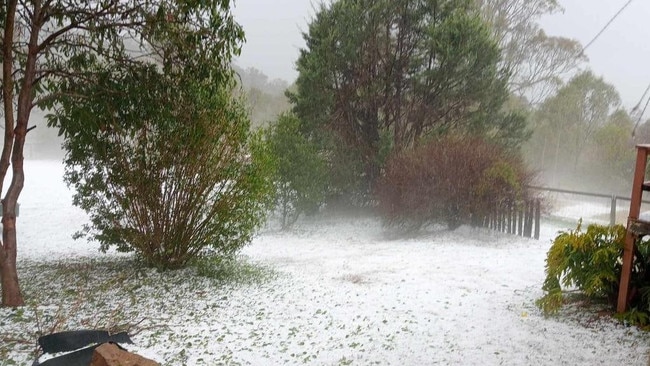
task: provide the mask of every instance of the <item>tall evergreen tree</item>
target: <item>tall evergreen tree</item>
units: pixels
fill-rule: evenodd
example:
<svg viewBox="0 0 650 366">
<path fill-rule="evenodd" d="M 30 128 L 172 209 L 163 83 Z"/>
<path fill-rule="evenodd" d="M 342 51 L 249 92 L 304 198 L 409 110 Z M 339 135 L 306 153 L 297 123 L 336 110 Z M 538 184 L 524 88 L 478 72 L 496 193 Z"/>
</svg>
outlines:
<svg viewBox="0 0 650 366">
<path fill-rule="evenodd" d="M 296 91 L 291 97 L 295 112 L 303 122 L 303 132 L 316 137 L 326 135 L 336 142 L 329 146 L 349 148 L 351 157 L 358 158 L 363 169 L 355 175 L 361 178 L 370 189 L 380 174 L 381 162 L 386 150 L 392 148 L 399 150 L 416 145 L 422 139 L 452 130 L 482 134 L 516 147 L 526 136 L 524 122 L 520 116 L 503 114 L 501 108 L 508 96 L 508 75 L 499 67 L 500 55 L 499 47 L 481 18 L 473 2 L 469 0 L 340 0 L 328 7 L 322 5 L 305 36 L 306 44 L 297 63 L 299 74 Z"/>
</svg>

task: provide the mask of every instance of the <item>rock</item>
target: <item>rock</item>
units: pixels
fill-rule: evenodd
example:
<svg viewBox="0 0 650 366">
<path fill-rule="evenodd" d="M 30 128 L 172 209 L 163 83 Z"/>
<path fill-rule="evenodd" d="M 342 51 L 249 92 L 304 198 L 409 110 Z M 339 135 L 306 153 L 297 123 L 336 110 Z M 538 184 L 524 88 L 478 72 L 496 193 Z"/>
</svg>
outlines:
<svg viewBox="0 0 650 366">
<path fill-rule="evenodd" d="M 93 354 L 90 366 L 159 366 L 159 363 L 135 354 L 133 354 L 120 348 L 116 345 L 111 343 L 105 343 L 96 348 Z"/>
</svg>

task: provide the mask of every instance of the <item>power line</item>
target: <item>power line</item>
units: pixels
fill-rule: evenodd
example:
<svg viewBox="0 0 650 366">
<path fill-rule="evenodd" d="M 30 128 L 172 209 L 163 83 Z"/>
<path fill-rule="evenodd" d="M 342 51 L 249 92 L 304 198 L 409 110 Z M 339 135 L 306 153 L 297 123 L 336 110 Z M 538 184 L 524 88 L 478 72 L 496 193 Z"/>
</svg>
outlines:
<svg viewBox="0 0 650 366">
<path fill-rule="evenodd" d="M 608 28 L 621 13 L 631 4 L 633 0 L 629 0 L 608 22 L 596 35 L 584 48 L 583 46 L 583 52 L 595 42 Z"/>
<path fill-rule="evenodd" d="M 638 110 L 641 104 L 650 90 L 650 83 L 647 88 L 645 90 L 643 94 L 637 104 L 632 108 L 631 112 L 634 112 Z"/>
<path fill-rule="evenodd" d="M 599 38 L 609 27 L 627 7 L 631 4 L 633 0 L 628 0 L 618 11 L 604 26 L 582 49 L 583 54 L 592 44 L 596 42 Z M 631 135 L 634 137 L 637 129 L 641 120 L 647 109 L 650 104 L 650 98 L 648 98 L 644 106 L 643 110 L 639 111 L 640 107 L 647 95 L 650 90 L 650 84 L 649 84 L 639 101 L 631 111 L 633 113 L 638 112 L 638 117 Z"/>
<path fill-rule="evenodd" d="M 650 97 L 646 102 L 646 103 L 643 109 L 640 113 L 635 125 L 634 129 L 632 133 L 632 137 L 635 137 L 636 131 L 642 119 L 642 118 L 646 111 L 650 103 Z"/>
<path fill-rule="evenodd" d="M 638 113 L 637 121 L 636 122 L 634 128 L 632 132 L 632 137 L 635 137 L 636 131 L 642 119 L 642 118 L 646 111 L 650 102 L 650 98 L 649 97 L 642 111 Z M 632 115 L 633 114 L 638 111 L 643 101 L 650 90 L 650 84 L 649 84 L 639 101 L 631 111 Z"/>
<path fill-rule="evenodd" d="M 650 90 L 650 84 L 649 84 L 639 101 L 631 111 L 631 113 L 637 112 L 638 116 L 634 128 L 632 132 L 632 136 L 634 137 L 637 129 L 647 109 L 650 104 L 650 98 L 647 99 L 643 109 L 639 111 L 640 107 L 647 95 Z M 618 11 L 604 26 L 582 49 L 583 55 L 587 48 L 588 48 L 599 39 L 599 38 L 609 27 L 627 7 L 631 4 L 633 0 L 628 0 Z"/>
</svg>

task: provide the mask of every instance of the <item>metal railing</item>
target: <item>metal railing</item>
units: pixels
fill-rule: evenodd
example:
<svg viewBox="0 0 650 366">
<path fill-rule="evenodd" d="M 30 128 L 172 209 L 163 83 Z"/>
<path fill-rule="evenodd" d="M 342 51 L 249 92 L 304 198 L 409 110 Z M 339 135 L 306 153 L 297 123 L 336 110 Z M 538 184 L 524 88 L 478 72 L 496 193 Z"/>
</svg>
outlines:
<svg viewBox="0 0 650 366">
<path fill-rule="evenodd" d="M 617 214 L 617 209 L 618 201 L 625 201 L 630 202 L 631 198 L 629 197 L 612 194 L 595 193 L 570 190 L 553 188 L 542 187 L 534 186 L 529 186 L 529 188 L 538 191 L 568 194 L 587 197 L 610 199 L 609 224 L 613 226 L 616 224 Z M 650 201 L 644 200 L 643 199 L 642 203 L 650 205 Z"/>
</svg>

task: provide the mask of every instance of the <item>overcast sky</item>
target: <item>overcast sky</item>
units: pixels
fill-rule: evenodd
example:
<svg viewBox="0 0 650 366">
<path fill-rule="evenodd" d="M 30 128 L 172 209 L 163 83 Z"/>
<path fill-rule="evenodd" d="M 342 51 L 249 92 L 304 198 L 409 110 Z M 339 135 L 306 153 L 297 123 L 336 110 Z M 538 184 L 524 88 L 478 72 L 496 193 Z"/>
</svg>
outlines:
<svg viewBox="0 0 650 366">
<path fill-rule="evenodd" d="M 237 20 L 245 29 L 247 41 L 237 62 L 242 67 L 254 67 L 260 69 L 271 78 L 280 78 L 290 82 L 294 81 L 297 74 L 294 65 L 299 53 L 299 49 L 305 46 L 300 32 L 307 30 L 307 25 L 314 13 L 313 0 L 235 0 L 234 14 Z M 650 83 L 650 0 L 634 0 L 594 44 L 589 47 L 586 52 L 590 60 L 588 65 L 594 72 L 616 86 L 627 108 L 632 108 L 639 100 L 645 89 Z M 543 27 L 549 34 L 575 38 L 585 45 L 597 34 L 608 21 L 629 0 L 559 0 L 566 10 L 542 20 Z"/>
</svg>

